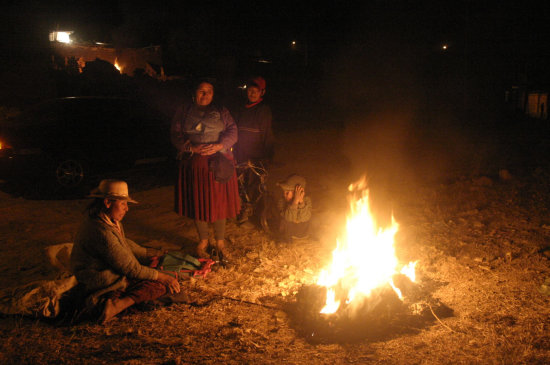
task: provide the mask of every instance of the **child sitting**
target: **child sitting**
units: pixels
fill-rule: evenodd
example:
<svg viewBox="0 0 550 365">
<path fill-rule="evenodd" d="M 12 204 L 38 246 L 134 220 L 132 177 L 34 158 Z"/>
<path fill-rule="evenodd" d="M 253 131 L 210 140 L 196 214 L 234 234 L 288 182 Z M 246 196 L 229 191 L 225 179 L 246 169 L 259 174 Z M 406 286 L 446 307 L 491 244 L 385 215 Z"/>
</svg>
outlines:
<svg viewBox="0 0 550 365">
<path fill-rule="evenodd" d="M 307 238 L 309 234 L 310 219 L 312 214 L 312 207 L 311 198 L 305 195 L 305 191 L 306 181 L 304 177 L 294 174 L 289 176 L 286 180 L 276 184 L 281 187 L 283 191 L 283 196 L 278 203 L 278 208 L 281 218 L 279 232 L 281 240 L 286 241 L 293 239 L 300 239 Z"/>
</svg>

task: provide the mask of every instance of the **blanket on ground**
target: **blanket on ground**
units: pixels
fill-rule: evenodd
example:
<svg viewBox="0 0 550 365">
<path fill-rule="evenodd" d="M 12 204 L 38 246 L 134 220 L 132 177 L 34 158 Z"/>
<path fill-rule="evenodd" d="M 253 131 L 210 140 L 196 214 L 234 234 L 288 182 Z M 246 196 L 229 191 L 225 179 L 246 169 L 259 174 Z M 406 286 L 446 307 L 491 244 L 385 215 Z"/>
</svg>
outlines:
<svg viewBox="0 0 550 365">
<path fill-rule="evenodd" d="M 64 293 L 76 286 L 77 282 L 76 277 L 70 273 L 69 266 L 69 260 L 73 244 L 71 243 L 65 243 L 46 247 L 45 251 L 45 255 L 52 266 L 59 270 L 58 276 L 53 280 L 38 280 L 19 286 L 0 290 L 0 313 L 11 315 L 22 315 L 46 318 L 54 318 L 60 313 L 60 300 Z"/>
</svg>

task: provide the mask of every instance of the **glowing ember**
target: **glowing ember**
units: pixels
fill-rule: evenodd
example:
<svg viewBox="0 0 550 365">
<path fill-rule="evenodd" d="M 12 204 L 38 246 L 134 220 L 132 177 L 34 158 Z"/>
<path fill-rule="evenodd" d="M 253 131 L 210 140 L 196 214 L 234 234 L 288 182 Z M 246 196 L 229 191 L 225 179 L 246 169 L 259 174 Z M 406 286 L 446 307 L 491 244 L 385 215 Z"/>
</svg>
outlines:
<svg viewBox="0 0 550 365">
<path fill-rule="evenodd" d="M 120 72 L 122 72 L 122 68 L 118 62 L 117 58 L 116 60 L 115 58 L 114 64 L 115 68 Z"/>
<path fill-rule="evenodd" d="M 333 313 L 337 310 L 340 305 L 340 301 L 335 300 L 335 292 L 333 289 L 329 288 L 327 291 L 327 299 L 325 307 L 321 310 L 321 313 L 325 313 L 328 314 Z"/>
<path fill-rule="evenodd" d="M 402 268 L 400 273 L 406 276 L 413 282 L 415 282 L 416 278 L 415 271 L 416 263 L 418 262 L 414 261 L 416 262 L 411 262 L 407 265 Z"/>
<path fill-rule="evenodd" d="M 359 183 L 350 185 L 350 213 L 347 219 L 345 235 L 342 240 L 338 240 L 336 248 L 333 252 L 333 260 L 329 267 L 323 270 L 320 275 L 317 284 L 327 288 L 327 298 L 325 307 L 320 312 L 327 314 L 334 313 L 341 307 L 341 301 L 345 299 L 346 305 L 354 306 L 360 304 L 362 300 L 370 296 L 373 290 L 387 285 L 391 286 L 400 298 L 402 298 L 400 290 L 393 283 L 392 277 L 400 273 L 405 275 L 414 282 L 415 276 L 415 263 L 410 263 L 402 268 L 395 255 L 394 242 L 394 237 L 398 230 L 398 225 L 392 217 L 392 225 L 385 229 L 377 227 L 369 205 L 369 194 L 364 178 Z"/>
</svg>

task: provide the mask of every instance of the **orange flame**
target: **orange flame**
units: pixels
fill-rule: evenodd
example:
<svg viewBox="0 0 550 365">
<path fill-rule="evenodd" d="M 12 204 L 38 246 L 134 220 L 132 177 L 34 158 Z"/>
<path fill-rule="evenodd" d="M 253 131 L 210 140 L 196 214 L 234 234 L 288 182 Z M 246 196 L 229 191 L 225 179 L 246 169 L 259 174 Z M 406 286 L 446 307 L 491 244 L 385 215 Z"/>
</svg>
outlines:
<svg viewBox="0 0 550 365">
<path fill-rule="evenodd" d="M 120 72 L 122 72 L 122 66 L 118 63 L 118 59 L 116 58 L 115 57 L 114 65 L 116 69 Z"/>
<path fill-rule="evenodd" d="M 360 303 L 362 298 L 369 297 L 374 289 L 387 285 L 391 286 L 400 298 L 402 298 L 400 290 L 393 285 L 392 277 L 400 272 L 407 276 L 414 282 L 415 263 L 410 263 L 402 268 L 395 255 L 394 238 L 399 226 L 392 216 L 392 225 L 384 229 L 377 227 L 369 205 L 369 192 L 364 178 L 357 183 L 350 185 L 350 213 L 347 219 L 345 237 L 337 242 L 337 246 L 333 253 L 332 263 L 325 269 L 321 271 L 317 284 L 327 288 L 327 298 L 325 307 L 320 312 L 327 314 L 334 313 L 341 307 L 341 300 L 336 297 L 337 292 L 345 293 L 345 305 L 355 305 Z M 359 194 L 359 199 L 352 199 Z"/>
</svg>

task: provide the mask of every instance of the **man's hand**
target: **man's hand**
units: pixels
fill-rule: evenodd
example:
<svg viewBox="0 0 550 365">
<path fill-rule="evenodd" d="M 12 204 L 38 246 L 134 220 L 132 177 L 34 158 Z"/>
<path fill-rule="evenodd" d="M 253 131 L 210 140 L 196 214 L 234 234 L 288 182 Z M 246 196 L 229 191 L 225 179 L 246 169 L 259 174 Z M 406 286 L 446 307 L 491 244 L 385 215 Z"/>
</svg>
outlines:
<svg viewBox="0 0 550 365">
<path fill-rule="evenodd" d="M 178 293 L 180 292 L 180 286 L 178 280 L 170 275 L 163 273 L 159 271 L 158 274 L 158 278 L 157 280 L 164 284 L 167 288 L 171 294 Z"/>
<path fill-rule="evenodd" d="M 297 205 L 301 203 L 303 203 L 304 195 L 305 197 L 305 192 L 304 188 L 300 185 L 296 185 L 294 193 L 293 202 L 293 204 Z"/>
<path fill-rule="evenodd" d="M 146 256 L 150 258 L 153 257 L 158 257 L 162 256 L 168 252 L 169 251 L 162 248 L 158 249 L 147 247 L 146 250 Z"/>
</svg>

